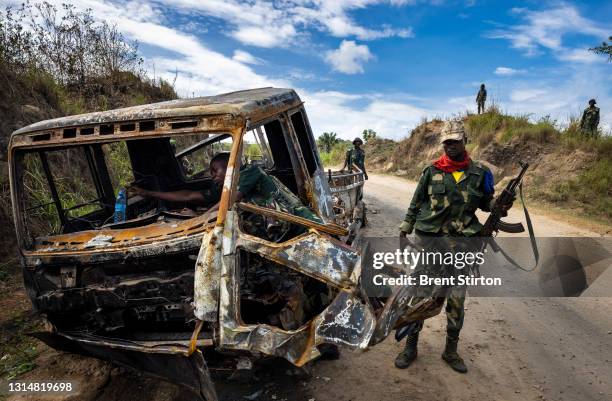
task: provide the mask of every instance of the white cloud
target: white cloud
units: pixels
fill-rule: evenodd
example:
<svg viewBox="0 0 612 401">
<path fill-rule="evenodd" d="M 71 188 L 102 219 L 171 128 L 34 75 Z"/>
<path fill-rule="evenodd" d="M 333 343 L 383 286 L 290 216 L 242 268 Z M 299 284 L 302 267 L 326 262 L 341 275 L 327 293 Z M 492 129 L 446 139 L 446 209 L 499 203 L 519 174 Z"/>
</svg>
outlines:
<svg viewBox="0 0 612 401">
<path fill-rule="evenodd" d="M 232 36 L 243 44 L 268 48 L 277 47 L 285 47 L 296 34 L 295 28 L 290 23 L 271 29 L 267 27 L 251 26 L 240 27 L 232 33 Z"/>
<path fill-rule="evenodd" d="M 499 29 L 489 33 L 488 37 L 492 38 L 509 40 L 512 47 L 524 51 L 525 55 L 533 56 L 538 54 L 543 49 L 551 50 L 561 60 L 568 50 L 563 45 L 563 39 L 565 35 L 577 33 L 603 39 L 609 35 L 608 30 L 591 20 L 581 16 L 579 12 L 574 6 L 563 4 L 555 8 L 537 11 L 533 11 L 523 8 L 514 8 L 510 11 L 521 18 L 523 23 L 518 25 Z"/>
<path fill-rule="evenodd" d="M 472 109 L 474 107 L 476 95 L 453 97 L 447 100 L 449 106 L 446 110 L 456 110 L 463 111 Z"/>
<path fill-rule="evenodd" d="M 363 64 L 372 59 L 373 59 L 373 55 L 371 54 L 367 45 L 359 45 L 352 41 L 343 40 L 338 49 L 329 51 L 326 53 L 325 60 L 332 66 L 333 70 L 344 73 L 349 74 L 364 73 Z"/>
<path fill-rule="evenodd" d="M 513 102 L 523 102 L 529 100 L 533 100 L 543 96 L 543 95 L 547 94 L 547 90 L 537 89 L 519 89 L 511 91 L 510 98 Z"/>
<path fill-rule="evenodd" d="M 153 7 L 147 9 L 151 20 L 145 21 L 140 19 L 138 11 L 138 3 L 124 4 L 135 11 L 131 14 L 125 14 L 121 8 L 102 0 L 83 0 L 82 7 L 91 8 L 96 17 L 118 25 L 119 30 L 131 39 L 135 39 L 150 46 L 173 52 L 170 56 L 147 57 L 147 63 L 155 66 L 156 76 L 172 81 L 177 70 L 176 89 L 180 96 L 197 96 L 217 94 L 231 91 L 264 86 L 295 87 L 291 82 L 283 79 L 276 79 L 256 73 L 249 65 L 260 60 L 244 50 L 235 50 L 231 58 L 210 49 L 199 39 L 194 36 L 163 24 L 163 14 Z M 295 88 L 305 102 L 306 106 L 315 134 L 327 131 L 337 132 L 341 137 L 348 139 L 360 134 L 364 128 L 372 128 L 382 136 L 399 138 L 405 136 L 428 112 L 423 109 L 406 103 L 390 101 L 381 94 L 352 94 L 336 91 L 309 91 L 305 89 Z M 355 60 L 363 61 L 372 57 L 366 46 L 353 43 L 344 47 L 355 50 Z M 61 0 L 53 0 L 60 4 Z"/>
<path fill-rule="evenodd" d="M 563 124 L 567 123 L 571 117 L 579 117 L 590 98 L 596 98 L 601 110 L 612 110 L 612 94 L 609 90 L 612 85 L 612 77 L 609 73 L 609 66 L 602 64 L 588 64 L 572 70 L 568 73 L 554 79 L 544 79 L 535 81 L 523 80 L 512 81 L 512 87 L 508 87 L 506 82 L 501 92 L 497 92 L 499 88 L 492 86 L 488 88 L 490 92 L 498 93 L 498 103 L 504 111 L 513 114 L 531 114 L 533 119 L 538 119 L 543 116 L 547 115 Z M 601 126 L 605 130 L 610 130 L 612 121 L 612 113 L 602 114 Z"/>
<path fill-rule="evenodd" d="M 520 74 L 527 72 L 523 69 L 512 69 L 514 68 L 500 66 L 495 69 L 494 74 L 499 75 L 506 76 L 510 76 Z"/>
<path fill-rule="evenodd" d="M 306 28 L 314 28 L 339 38 L 352 37 L 362 40 L 371 40 L 390 37 L 408 38 L 415 35 L 410 27 L 393 27 L 386 25 L 376 28 L 370 28 L 359 25 L 349 14 L 353 10 L 366 8 L 373 5 L 386 3 L 398 7 L 413 3 L 415 1 L 391 0 L 286 0 L 273 2 L 262 0 L 243 1 L 239 0 L 154 0 L 159 3 L 186 12 L 195 12 L 223 20 L 230 30 L 229 34 L 237 40 L 248 45 L 264 47 L 286 47 L 300 37 L 307 34 Z"/>
<path fill-rule="evenodd" d="M 83 0 L 78 7 L 91 8 L 96 17 L 118 25 L 119 29 L 130 39 L 136 39 L 152 48 L 149 54 L 156 54 L 155 48 L 164 49 L 160 56 L 149 56 L 146 61 L 155 65 L 156 75 L 172 81 L 177 70 L 176 88 L 180 96 L 217 94 L 230 91 L 264 86 L 295 87 L 297 79 L 286 73 L 281 77 L 268 76 L 256 71 L 251 57 L 258 59 L 243 50 L 235 50 L 227 56 L 210 48 L 202 39 L 184 31 L 182 26 L 171 27 L 158 3 L 143 3 L 139 1 L 127 1 L 120 6 L 106 0 Z M 369 93 L 361 94 L 351 94 L 339 91 L 317 91 L 295 88 L 304 100 L 315 134 L 327 131 L 335 131 L 342 137 L 348 139 L 360 134 L 364 128 L 373 128 L 382 136 L 400 138 L 417 125 L 423 117 L 441 116 L 475 107 L 475 92 L 446 100 L 443 94 L 433 94 L 426 100 Z M 505 86 L 498 96 L 494 85 L 487 85 L 491 99 L 498 98 L 503 109 L 510 113 L 532 113 L 536 116 L 550 115 L 561 120 L 580 113 L 590 98 L 595 97 L 602 110 L 602 126 L 609 128 L 612 120 L 612 96 L 609 90 L 612 85 L 612 77 L 609 73 L 609 66 L 604 63 L 585 64 L 566 76 L 541 82 L 527 81 L 525 75 L 518 75 Z M 349 42 L 355 47 L 363 46 L 367 49 L 351 67 L 358 72 L 363 70 L 363 63 L 373 57 L 366 46 Z M 565 56 L 578 58 L 585 55 L 564 48 Z M 52 0 L 59 5 L 63 0 Z M 0 0 L 0 4 L 6 4 L 5 0 Z M 126 7 L 132 11 L 126 14 Z M 530 75 L 537 73 L 530 69 Z"/>
<path fill-rule="evenodd" d="M 259 65 L 264 63 L 262 59 L 258 58 L 247 52 L 242 50 L 235 50 L 233 56 L 232 55 L 232 60 L 245 64 Z"/>
<path fill-rule="evenodd" d="M 175 87 L 179 96 L 210 95 L 250 88 L 269 86 L 285 87 L 290 85 L 285 79 L 274 79 L 255 72 L 243 59 L 237 60 L 210 49 L 196 37 L 173 27 L 164 25 L 163 13 L 153 6 L 137 1 L 127 1 L 119 7 L 114 3 L 103 0 L 83 0 L 77 5 L 81 9 L 90 8 L 97 19 L 116 24 L 119 30 L 128 38 L 150 46 L 171 52 L 170 55 L 148 57 L 146 63 L 154 65 L 156 76 L 172 82 L 177 72 Z M 59 8 L 64 0 L 52 0 Z M 246 56 L 238 51 L 233 56 L 240 58 Z M 125 13 L 126 8 L 133 12 Z"/>
<path fill-rule="evenodd" d="M 423 118 L 432 114 L 430 111 L 405 103 L 382 100 L 382 96 L 375 94 L 349 94 L 331 91 L 319 91 L 311 93 L 305 92 L 302 97 L 305 101 L 305 104 L 315 135 L 328 131 L 335 132 L 345 139 L 351 139 L 360 135 L 363 130 L 367 128 L 374 129 L 380 136 L 398 139 L 407 136 L 411 129 L 417 126 Z M 364 106 L 358 107 L 354 104 L 359 102 Z"/>
<path fill-rule="evenodd" d="M 562 60 L 567 61 L 583 63 L 592 63 L 601 61 L 601 57 L 586 49 L 577 48 L 579 49 L 566 49 L 558 53 L 558 58 Z"/>
</svg>

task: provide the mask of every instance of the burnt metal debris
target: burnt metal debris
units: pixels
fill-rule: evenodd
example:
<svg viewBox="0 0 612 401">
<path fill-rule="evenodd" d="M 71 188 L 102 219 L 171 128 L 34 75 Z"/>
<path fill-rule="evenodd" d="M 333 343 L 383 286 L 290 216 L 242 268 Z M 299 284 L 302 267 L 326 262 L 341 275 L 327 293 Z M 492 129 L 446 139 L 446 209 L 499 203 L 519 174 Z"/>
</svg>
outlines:
<svg viewBox="0 0 612 401">
<path fill-rule="evenodd" d="M 214 401 L 216 396 L 204 355 L 211 350 L 231 358 L 281 357 L 300 367 L 320 356 L 318 345 L 334 344 L 362 350 L 384 338 L 393 326 L 392 311 L 379 300 L 372 301 L 359 286 L 362 256 L 358 248 L 360 228 L 365 224 L 365 206 L 362 199 L 363 173 L 324 172 L 300 96 L 290 89 L 261 88 L 216 96 L 166 102 L 54 119 L 24 127 L 12 135 L 9 148 L 12 201 L 25 285 L 35 309 L 48 321 L 50 330 L 37 336 L 56 348 L 113 360 L 186 386 L 203 398 Z M 144 188 L 159 190 L 192 189 L 208 191 L 213 183 L 205 170 L 195 173 L 196 151 L 211 156 L 217 148 L 231 153 L 217 213 L 195 208 L 185 215 L 172 204 L 161 204 L 139 197 L 128 198 L 126 222 L 111 222 L 117 185 L 113 180 L 105 145 L 125 142 L 134 181 Z M 247 161 L 245 149 L 257 142 L 263 159 L 252 159 L 291 191 L 323 220 L 323 224 L 280 211 L 234 200 L 241 167 Z M 95 200 L 81 205 L 66 205 L 59 193 L 64 184 L 56 178 L 60 168 L 88 169 L 95 186 Z M 252 235 L 241 228 L 241 220 L 250 213 L 272 218 L 301 228 L 277 241 Z M 32 168 L 28 158 L 35 158 L 48 185 L 49 202 L 32 206 L 24 181 Z M 40 234 L 32 224 L 32 213 L 43 210 L 56 215 L 58 232 Z M 53 166 L 54 154 L 68 150 L 85 153 L 87 162 L 80 166 Z M 174 149 L 176 140 L 197 137 L 183 149 Z M 246 134 L 255 133 L 256 142 L 246 143 Z"/>
</svg>

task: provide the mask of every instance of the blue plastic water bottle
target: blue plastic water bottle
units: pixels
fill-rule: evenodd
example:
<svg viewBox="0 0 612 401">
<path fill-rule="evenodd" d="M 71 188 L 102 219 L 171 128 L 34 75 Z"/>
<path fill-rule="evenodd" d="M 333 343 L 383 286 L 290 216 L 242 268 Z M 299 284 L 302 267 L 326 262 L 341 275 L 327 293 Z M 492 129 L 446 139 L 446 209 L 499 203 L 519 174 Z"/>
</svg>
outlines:
<svg viewBox="0 0 612 401">
<path fill-rule="evenodd" d="M 114 217 L 114 223 L 123 222 L 126 220 L 126 209 L 127 205 L 126 190 L 122 188 L 119 191 L 116 199 Z"/>
</svg>

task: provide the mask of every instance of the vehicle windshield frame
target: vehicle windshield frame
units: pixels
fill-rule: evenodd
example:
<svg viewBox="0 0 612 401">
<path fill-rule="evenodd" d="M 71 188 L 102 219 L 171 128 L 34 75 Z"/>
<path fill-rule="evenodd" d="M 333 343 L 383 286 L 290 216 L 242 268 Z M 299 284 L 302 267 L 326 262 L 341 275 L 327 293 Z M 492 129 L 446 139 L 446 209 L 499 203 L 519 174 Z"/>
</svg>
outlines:
<svg viewBox="0 0 612 401">
<path fill-rule="evenodd" d="M 64 235 L 60 232 L 34 236 L 28 222 L 27 214 L 32 208 L 28 208 L 26 204 L 26 194 L 27 188 L 24 187 L 23 176 L 25 170 L 24 159 L 26 154 L 38 154 L 67 149 L 88 149 L 97 145 L 101 146 L 109 144 L 150 139 L 172 139 L 173 137 L 206 134 L 210 135 L 207 145 L 228 138 L 232 138 L 232 153 L 236 140 L 236 134 L 229 129 L 223 129 L 218 131 L 204 131 L 160 134 L 148 138 L 132 137 L 106 137 L 96 141 L 86 140 L 88 141 L 53 144 L 41 144 L 37 146 L 31 146 L 25 147 L 17 146 L 10 148 L 10 155 L 11 181 L 15 226 L 18 236 L 19 248 L 23 250 L 31 249 L 37 239 L 44 238 L 49 238 L 59 235 Z M 54 210 L 64 226 L 66 217 L 60 218 L 61 213 L 66 211 L 63 206 L 58 206 L 58 200 L 60 205 L 62 200 L 54 197 Z M 55 179 L 51 170 L 43 168 L 42 174 L 44 174 L 45 182 L 51 192 L 53 185 L 49 183 L 49 178 L 53 183 Z M 98 169 L 88 165 L 91 175 L 99 173 Z M 101 196 L 98 186 L 96 188 L 98 196 L 92 202 L 100 200 Z M 108 171 L 108 160 L 104 159 L 104 168 Z M 113 196 L 115 195 L 116 189 L 111 183 Z M 185 182 L 189 182 L 185 177 L 181 177 Z M 34 208 L 44 206 L 36 204 Z M 131 158 L 129 162 L 133 168 Z M 103 230 L 103 226 L 96 229 Z M 80 230 L 76 233 L 89 230 Z"/>
</svg>

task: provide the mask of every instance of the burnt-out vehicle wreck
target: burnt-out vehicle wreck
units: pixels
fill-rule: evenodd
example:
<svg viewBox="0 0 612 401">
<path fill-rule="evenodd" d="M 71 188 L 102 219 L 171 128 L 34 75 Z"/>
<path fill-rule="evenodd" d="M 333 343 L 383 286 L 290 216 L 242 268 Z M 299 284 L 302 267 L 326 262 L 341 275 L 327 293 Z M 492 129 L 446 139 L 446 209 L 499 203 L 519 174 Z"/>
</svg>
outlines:
<svg viewBox="0 0 612 401">
<path fill-rule="evenodd" d="M 385 303 L 367 296 L 360 286 L 361 255 L 357 245 L 366 214 L 362 199 L 363 175 L 359 171 L 346 173 L 324 171 L 301 99 L 292 89 L 262 88 L 210 97 L 186 99 L 54 119 L 30 125 L 13 133 L 9 147 L 12 200 L 25 286 L 36 311 L 46 319 L 48 331 L 35 335 L 55 348 L 103 358 L 148 372 L 185 386 L 208 400 L 217 399 L 206 359 L 209 350 L 245 365 L 259 357 L 281 357 L 300 367 L 317 358 L 321 344 L 333 344 L 361 350 L 383 339 L 395 325 L 397 298 Z M 292 198 L 317 215 L 317 221 L 283 211 L 236 199 L 238 181 L 245 165 L 257 165 Z M 117 192 L 132 185 L 155 191 L 197 190 L 212 197 L 216 189 L 219 196 L 207 205 L 178 204 L 131 194 L 127 197 L 124 220 L 114 220 Z M 215 185 L 208 172 L 209 161 L 221 151 L 230 154 L 222 189 Z M 271 236 L 250 230 L 252 220 L 282 228 Z M 218 211 L 209 209 L 217 201 Z"/>
</svg>

